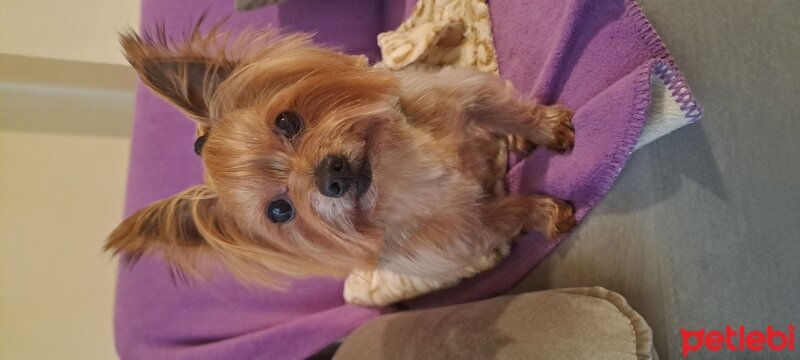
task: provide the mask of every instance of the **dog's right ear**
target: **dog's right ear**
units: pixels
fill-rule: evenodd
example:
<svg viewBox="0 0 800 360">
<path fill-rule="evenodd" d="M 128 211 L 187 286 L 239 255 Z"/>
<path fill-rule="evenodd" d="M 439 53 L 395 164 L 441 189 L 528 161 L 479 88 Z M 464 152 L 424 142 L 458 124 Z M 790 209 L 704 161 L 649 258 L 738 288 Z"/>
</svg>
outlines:
<svg viewBox="0 0 800 360">
<path fill-rule="evenodd" d="M 197 28 L 183 42 L 174 42 L 168 39 L 162 26 L 152 33 L 145 32 L 141 36 L 132 31 L 122 34 L 120 41 L 127 59 L 140 76 L 143 82 L 161 96 L 179 108 L 193 119 L 205 125 L 209 125 L 209 104 L 220 83 L 228 77 L 236 65 L 233 61 L 227 59 L 221 37 L 213 29 L 209 34 L 201 35 Z"/>
<path fill-rule="evenodd" d="M 195 276 L 203 275 L 198 262 L 212 250 L 208 242 L 201 234 L 220 232 L 215 228 L 221 223 L 220 218 L 222 213 L 218 199 L 214 192 L 205 185 L 190 188 L 169 198 L 157 201 L 140 210 L 121 223 L 112 233 L 104 246 L 104 250 L 123 255 L 128 262 L 135 262 L 145 253 L 159 251 L 180 272 Z"/>
</svg>

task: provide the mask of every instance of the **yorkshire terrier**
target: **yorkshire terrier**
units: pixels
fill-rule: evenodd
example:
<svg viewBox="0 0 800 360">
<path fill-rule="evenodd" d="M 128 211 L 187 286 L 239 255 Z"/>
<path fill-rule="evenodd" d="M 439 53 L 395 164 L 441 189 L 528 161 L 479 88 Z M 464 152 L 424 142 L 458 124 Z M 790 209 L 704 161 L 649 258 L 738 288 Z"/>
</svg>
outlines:
<svg viewBox="0 0 800 360">
<path fill-rule="evenodd" d="M 545 195 L 506 195 L 503 185 L 508 151 L 529 151 L 534 145 L 569 152 L 575 143 L 570 111 L 562 106 L 545 106 L 522 98 L 510 83 L 494 75 L 461 68 L 392 71 L 369 66 L 365 58 L 313 45 L 308 35 L 281 35 L 269 30 L 230 37 L 216 28 L 204 34 L 196 29 L 180 41 L 169 40 L 162 29 L 150 33 L 122 35 L 121 41 L 127 58 L 146 85 L 199 123 L 195 152 L 202 157 L 206 182 L 148 206 L 128 218 L 111 234 L 105 247 L 133 262 L 148 251 L 158 251 L 179 273 L 203 276 L 205 259 L 216 259 L 241 279 L 279 286 L 286 277 L 321 276 L 347 277 L 344 296 L 348 302 L 369 305 L 385 305 L 448 286 L 495 265 L 507 252 L 509 242 L 522 231 L 536 231 L 551 239 L 570 231 L 576 222 L 570 203 Z"/>
</svg>

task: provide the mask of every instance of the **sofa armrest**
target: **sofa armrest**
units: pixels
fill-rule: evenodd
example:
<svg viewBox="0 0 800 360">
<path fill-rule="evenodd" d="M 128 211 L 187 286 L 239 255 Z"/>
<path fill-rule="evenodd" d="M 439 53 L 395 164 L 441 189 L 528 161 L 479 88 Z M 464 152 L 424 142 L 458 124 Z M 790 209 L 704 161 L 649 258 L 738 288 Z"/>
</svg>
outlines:
<svg viewBox="0 0 800 360">
<path fill-rule="evenodd" d="M 454 306 L 386 315 L 372 320 L 362 326 L 346 339 L 333 359 L 342 360 L 373 359 L 522 359 L 655 359 L 652 347 L 652 333 L 644 319 L 632 309 L 621 295 L 599 287 L 553 290 L 502 297 Z"/>
</svg>

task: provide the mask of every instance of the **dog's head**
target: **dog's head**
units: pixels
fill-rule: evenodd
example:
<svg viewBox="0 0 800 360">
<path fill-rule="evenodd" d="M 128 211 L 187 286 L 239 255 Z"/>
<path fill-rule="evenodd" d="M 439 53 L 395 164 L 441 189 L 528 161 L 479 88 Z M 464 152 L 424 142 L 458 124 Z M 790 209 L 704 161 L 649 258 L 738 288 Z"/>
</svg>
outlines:
<svg viewBox="0 0 800 360">
<path fill-rule="evenodd" d="M 397 85 L 390 73 L 370 68 L 364 57 L 351 56 L 312 45 L 306 35 L 279 36 L 271 31 L 230 37 L 215 29 L 202 36 L 196 29 L 184 41 L 172 42 L 160 31 L 144 35 L 126 34 L 121 39 L 125 54 L 145 84 L 200 124 L 195 150 L 202 157 L 206 178 L 205 184 L 153 204 L 128 218 L 111 235 L 106 248 L 135 259 L 148 250 L 161 250 L 169 261 L 183 271 L 196 272 L 198 259 L 212 253 L 238 275 L 264 283 L 275 279 L 269 275 L 325 275 L 342 276 L 354 268 L 374 266 L 378 259 L 384 228 L 376 215 L 393 192 L 391 169 L 402 157 L 403 119 L 397 103 Z"/>
</svg>

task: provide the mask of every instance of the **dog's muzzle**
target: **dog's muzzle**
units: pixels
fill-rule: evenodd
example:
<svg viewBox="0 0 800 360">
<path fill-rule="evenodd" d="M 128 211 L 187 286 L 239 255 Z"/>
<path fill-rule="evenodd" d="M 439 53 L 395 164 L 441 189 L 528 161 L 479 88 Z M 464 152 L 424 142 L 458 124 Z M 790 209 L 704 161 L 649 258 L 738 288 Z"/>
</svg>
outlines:
<svg viewBox="0 0 800 360">
<path fill-rule="evenodd" d="M 314 173 L 316 184 L 320 192 L 327 197 L 338 198 L 345 195 L 352 185 L 356 185 L 356 197 L 359 197 L 367 191 L 371 183 L 372 176 L 370 162 L 366 159 L 359 172 L 353 171 L 347 159 L 341 155 L 327 155 L 316 167 Z"/>
</svg>

